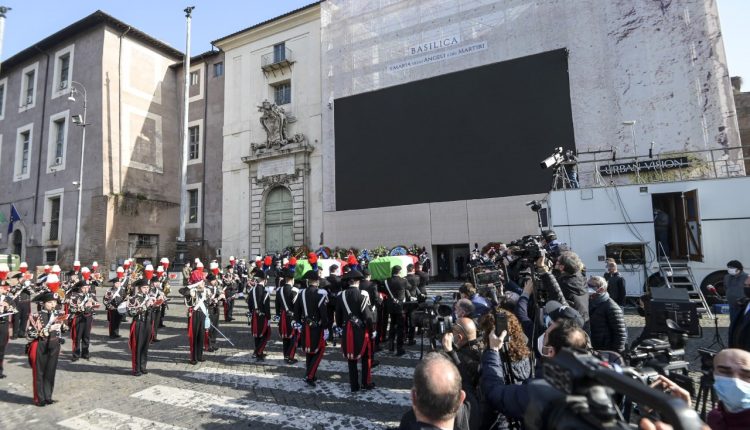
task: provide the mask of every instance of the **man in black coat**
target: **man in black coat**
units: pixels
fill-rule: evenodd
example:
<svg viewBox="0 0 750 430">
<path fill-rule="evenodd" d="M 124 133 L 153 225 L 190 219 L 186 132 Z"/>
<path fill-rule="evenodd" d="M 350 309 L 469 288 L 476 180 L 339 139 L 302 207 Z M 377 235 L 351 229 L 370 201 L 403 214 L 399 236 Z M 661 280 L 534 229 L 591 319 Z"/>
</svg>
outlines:
<svg viewBox="0 0 750 430">
<path fill-rule="evenodd" d="M 387 307 L 391 323 L 389 331 L 389 350 L 394 352 L 394 340 L 396 344 L 396 355 L 405 355 L 404 345 L 405 323 L 404 306 L 408 298 L 408 285 L 407 281 L 399 276 L 402 267 L 397 265 L 391 268 L 392 275 L 389 279 L 382 281 L 389 297 Z"/>
<path fill-rule="evenodd" d="M 590 300 L 589 308 L 591 327 L 591 342 L 594 349 L 602 351 L 613 351 L 622 354 L 625 349 L 627 341 L 627 330 L 622 309 L 609 295 L 607 282 L 603 277 L 597 276 L 592 276 L 588 281 L 588 289 Z"/>
<path fill-rule="evenodd" d="M 577 255 L 569 250 L 560 254 L 554 267 L 560 272 L 556 279 L 560 289 L 567 303 L 579 312 L 584 320 L 584 330 L 590 333 L 589 318 L 589 296 L 586 285 L 586 280 L 584 276 L 581 272 L 583 264 Z M 542 281 L 548 292 L 552 287 L 549 282 L 549 278 L 542 277 Z M 541 271 L 546 271 L 543 264 L 536 264 Z"/>
<path fill-rule="evenodd" d="M 742 349 L 746 351 L 750 351 L 750 277 L 745 279 L 744 286 L 744 291 L 745 297 L 737 301 L 739 309 L 731 324 L 734 327 L 731 338 L 729 340 L 729 347 Z"/>
<path fill-rule="evenodd" d="M 625 279 L 619 274 L 617 264 L 613 259 L 607 259 L 607 271 L 604 275 L 604 278 L 607 282 L 610 296 L 621 308 L 626 304 L 626 286 Z"/>
</svg>

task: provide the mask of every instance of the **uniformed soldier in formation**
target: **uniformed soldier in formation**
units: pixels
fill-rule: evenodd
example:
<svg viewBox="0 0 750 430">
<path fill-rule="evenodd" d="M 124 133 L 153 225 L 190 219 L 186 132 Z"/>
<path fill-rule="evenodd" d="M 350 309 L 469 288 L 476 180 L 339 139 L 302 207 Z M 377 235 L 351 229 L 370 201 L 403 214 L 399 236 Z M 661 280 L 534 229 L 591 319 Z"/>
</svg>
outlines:
<svg viewBox="0 0 750 430">
<path fill-rule="evenodd" d="M 0 342 L 0 379 L 5 377 L 3 370 L 3 365 L 5 350 L 10 332 L 9 327 L 11 320 L 18 312 L 14 302 L 9 294 L 10 290 L 10 286 L 6 280 L 0 280 L 0 316 Z"/>
<path fill-rule="evenodd" d="M 275 308 L 276 314 L 279 318 L 279 332 L 283 345 L 283 354 L 286 362 L 292 364 L 298 362 L 295 358 L 296 346 L 297 337 L 293 326 L 294 316 L 294 308 L 299 289 L 294 286 L 294 272 L 288 269 L 284 269 L 281 273 L 283 283 L 276 292 Z"/>
<path fill-rule="evenodd" d="M 25 338 L 25 331 L 31 311 L 31 297 L 34 293 L 34 288 L 31 279 L 31 273 L 24 273 L 19 277 L 18 282 L 14 289 L 13 295 L 15 296 L 15 307 L 19 312 L 13 316 L 13 338 Z"/>
<path fill-rule="evenodd" d="M 99 306 L 95 296 L 89 291 L 90 287 L 89 281 L 85 280 L 80 280 L 73 288 L 69 297 L 70 303 L 69 310 L 71 314 L 71 324 L 72 356 L 71 361 L 75 362 L 80 358 L 89 359 L 90 334 L 93 322 L 94 309 Z"/>
<path fill-rule="evenodd" d="M 387 306 L 391 323 L 389 331 L 389 351 L 394 352 L 394 341 L 395 339 L 396 355 L 405 355 L 404 345 L 405 323 L 404 306 L 407 300 L 407 292 L 408 286 L 407 281 L 399 276 L 399 274 L 402 268 L 397 265 L 392 267 L 392 276 L 388 279 L 383 281 L 389 297 Z"/>
<path fill-rule="evenodd" d="M 336 321 L 342 329 L 342 351 L 348 362 L 351 392 L 357 392 L 362 388 L 368 390 L 375 387 L 371 377 L 372 355 L 370 351 L 372 347 L 371 336 L 377 334 L 372 332 L 373 317 L 368 293 L 359 289 L 359 284 L 364 277 L 358 270 L 351 270 L 341 280 L 349 285 L 339 296 L 336 305 Z M 361 359 L 362 371 L 362 376 L 360 385 L 357 363 Z"/>
<path fill-rule="evenodd" d="M 260 361 L 264 360 L 266 355 L 264 351 L 271 334 L 270 331 L 270 320 L 271 316 L 270 299 L 271 287 L 266 287 L 266 278 L 265 273 L 259 269 L 250 274 L 254 279 L 248 283 L 247 298 L 250 317 L 251 332 L 254 339 L 255 349 L 253 353 L 253 357 Z"/>
<path fill-rule="evenodd" d="M 151 342 L 159 342 L 158 335 L 158 329 L 162 326 L 160 323 L 163 318 L 163 313 L 166 300 L 166 297 L 162 289 L 162 283 L 159 276 L 153 276 L 150 281 L 149 294 L 155 303 L 150 308 L 150 314 L 149 318 L 152 320 L 153 332 Z"/>
<path fill-rule="evenodd" d="M 226 300 L 223 300 L 224 318 L 225 322 L 230 322 L 234 320 L 233 316 L 234 304 L 236 297 L 239 293 L 239 288 L 240 280 L 239 275 L 235 272 L 235 268 L 231 265 L 226 265 L 225 272 L 222 277 L 223 293 Z"/>
<path fill-rule="evenodd" d="M 189 363 L 193 365 L 205 361 L 203 354 L 206 332 L 210 326 L 210 322 L 207 318 L 208 311 L 207 306 L 207 291 L 202 280 L 194 284 L 189 285 L 180 289 L 179 292 L 183 295 L 188 312 L 188 339 L 190 347 L 189 352 Z"/>
<path fill-rule="evenodd" d="M 332 327 L 335 322 L 336 299 L 342 288 L 341 279 L 336 273 L 339 267 L 334 264 L 329 267 L 329 275 L 325 279 L 327 283 L 327 289 L 329 300 L 328 309 L 327 307 L 328 316 L 329 330 L 334 346 L 336 345 L 335 340 L 335 334 L 332 330 Z"/>
<path fill-rule="evenodd" d="M 147 280 L 143 279 L 139 279 L 132 284 L 136 290 L 135 294 L 130 298 L 127 307 L 128 313 L 132 318 L 130 332 L 129 345 L 131 352 L 131 359 L 132 371 L 134 376 L 140 376 L 149 372 L 146 369 L 148 351 L 152 336 L 152 326 L 153 322 L 150 309 L 155 299 L 149 293 L 149 286 Z"/>
<path fill-rule="evenodd" d="M 118 308 L 125 298 L 125 289 L 121 280 L 115 277 L 115 278 L 108 280 L 112 285 L 105 293 L 103 301 L 107 312 L 107 314 L 109 337 L 113 339 L 120 338 L 119 331 L 120 325 L 122 321 L 122 315 L 118 309 Z"/>
<path fill-rule="evenodd" d="M 222 288 L 219 281 L 214 274 L 209 274 L 206 279 L 208 283 L 206 287 L 206 293 L 207 297 L 206 301 L 208 313 L 207 316 L 210 322 L 210 327 L 207 331 L 205 345 L 206 351 L 213 352 L 217 350 L 217 341 L 220 312 L 220 302 L 225 299 Z"/>
<path fill-rule="evenodd" d="M 49 291 L 45 291 L 36 296 L 33 301 L 41 303 L 42 308 L 39 313 L 31 315 L 28 321 L 26 332 L 27 338 L 31 341 L 27 346 L 27 352 L 30 366 L 32 370 L 33 378 L 32 388 L 34 404 L 40 407 L 54 403 L 52 396 L 54 388 L 56 369 L 60 350 L 60 346 L 63 341 L 61 334 L 66 329 L 65 320 L 65 314 L 57 311 L 58 300 L 55 294 Z"/>
<path fill-rule="evenodd" d="M 420 280 L 415 271 L 415 266 L 409 263 L 406 267 L 407 273 L 406 277 L 407 285 L 407 300 L 404 311 L 406 332 L 407 332 L 407 345 L 416 345 L 415 335 L 416 330 L 411 317 L 413 311 L 417 310 L 419 301 L 423 301 L 427 297 L 420 299 L 422 295 L 419 288 Z"/>
<path fill-rule="evenodd" d="M 307 286 L 300 293 L 295 305 L 295 318 L 302 326 L 300 336 L 300 344 L 306 355 L 306 371 L 304 380 L 308 385 L 315 386 L 317 369 L 324 355 L 328 322 L 327 317 L 327 308 L 328 296 L 326 291 L 319 288 L 320 278 L 317 271 L 311 270 L 305 274 L 303 280 Z"/>
</svg>

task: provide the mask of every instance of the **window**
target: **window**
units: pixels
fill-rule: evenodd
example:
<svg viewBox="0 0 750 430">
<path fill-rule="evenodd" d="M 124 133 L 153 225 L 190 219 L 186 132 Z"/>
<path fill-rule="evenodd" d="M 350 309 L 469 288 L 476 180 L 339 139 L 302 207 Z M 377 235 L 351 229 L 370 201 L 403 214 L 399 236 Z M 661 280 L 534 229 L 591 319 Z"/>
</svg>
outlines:
<svg viewBox="0 0 750 430">
<path fill-rule="evenodd" d="M 67 143 L 68 121 L 69 110 L 67 110 L 50 116 L 48 132 L 47 159 L 47 167 L 46 171 L 48 174 L 65 169 L 65 158 Z"/>
<path fill-rule="evenodd" d="M 274 100 L 277 105 L 281 105 L 291 103 L 291 84 L 292 83 L 288 82 L 273 85 L 274 96 Z"/>
<path fill-rule="evenodd" d="M 285 44 L 284 42 L 274 45 L 273 49 L 274 57 L 274 63 L 278 63 L 283 61 L 286 59 L 285 50 Z"/>
<path fill-rule="evenodd" d="M 200 126 L 193 126 L 188 128 L 189 136 L 189 160 L 195 160 L 199 158 L 200 146 Z"/>
<path fill-rule="evenodd" d="M 67 54 L 59 59 L 60 65 L 59 83 L 58 88 L 63 89 L 67 88 L 69 84 L 68 81 L 69 70 L 70 60 L 70 56 L 71 55 Z"/>
<path fill-rule="evenodd" d="M 218 63 L 214 63 L 213 67 L 214 73 L 214 77 L 218 77 L 223 76 L 224 72 L 224 67 L 223 62 L 216 62 Z"/>
<path fill-rule="evenodd" d="M 45 249 L 44 252 L 44 264 L 56 264 L 57 262 L 57 250 L 55 249 Z"/>
<path fill-rule="evenodd" d="M 59 159 L 63 157 L 64 142 L 65 136 L 65 119 L 60 119 L 53 122 L 54 126 L 55 146 L 55 152 L 54 154 L 56 159 Z"/>
<path fill-rule="evenodd" d="M 185 197 L 187 203 L 186 224 L 186 228 L 200 228 L 202 205 L 202 183 L 187 184 L 187 193 Z"/>
<path fill-rule="evenodd" d="M 199 209 L 199 189 L 188 190 L 188 199 L 189 203 L 188 210 L 188 218 L 187 223 L 192 224 L 198 223 Z"/>
<path fill-rule="evenodd" d="M 135 242 L 137 246 L 150 246 L 157 245 L 159 241 L 158 242 L 159 235 L 137 234 Z"/>
<path fill-rule="evenodd" d="M 32 104 L 34 100 L 35 84 L 35 71 L 32 71 L 25 74 L 26 89 L 25 94 L 25 104 L 28 105 Z"/>
<path fill-rule="evenodd" d="M 38 62 L 26 67 L 22 71 L 22 77 L 20 98 L 19 105 L 19 113 L 32 108 L 35 106 L 36 85 L 38 65 Z"/>
<path fill-rule="evenodd" d="M 48 232 L 49 232 L 48 239 L 50 241 L 59 241 L 60 214 L 60 208 L 61 198 L 59 196 L 48 199 L 48 203 L 50 206 L 50 219 L 49 224 L 50 224 Z"/>
<path fill-rule="evenodd" d="M 70 45 L 56 52 L 54 63 L 54 67 L 52 99 L 62 96 L 67 96 L 69 93 L 72 80 L 74 45 Z"/>
<path fill-rule="evenodd" d="M 207 70 L 208 64 L 204 62 L 200 62 L 200 63 L 190 68 L 189 79 L 189 102 L 191 103 L 203 99 L 205 80 L 203 77 L 208 75 Z"/>
<path fill-rule="evenodd" d="M 63 204 L 63 197 L 65 190 L 62 188 L 46 191 L 45 193 L 43 219 L 43 239 L 50 245 L 56 245 L 61 239 L 61 232 Z"/>
<path fill-rule="evenodd" d="M 198 71 L 195 71 L 190 73 L 190 84 L 191 86 L 198 85 L 200 82 L 200 76 Z"/>
<path fill-rule="evenodd" d="M 21 127 L 17 130 L 16 147 L 14 170 L 14 181 L 28 179 L 30 175 L 30 165 L 32 149 L 32 134 L 33 124 L 28 124 L 28 125 Z"/>
<path fill-rule="evenodd" d="M 0 81 L 0 120 L 4 119 L 5 98 L 7 82 L 7 78 L 4 78 L 4 79 Z"/>
</svg>

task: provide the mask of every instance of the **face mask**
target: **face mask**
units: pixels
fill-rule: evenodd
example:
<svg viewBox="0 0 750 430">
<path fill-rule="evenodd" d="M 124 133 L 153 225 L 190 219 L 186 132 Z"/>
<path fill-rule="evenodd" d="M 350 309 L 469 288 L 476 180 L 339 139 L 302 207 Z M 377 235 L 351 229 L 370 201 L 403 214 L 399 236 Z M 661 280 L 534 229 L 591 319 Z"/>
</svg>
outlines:
<svg viewBox="0 0 750 430">
<path fill-rule="evenodd" d="M 729 275 L 736 276 L 738 273 L 738 269 L 734 268 L 728 268 L 727 271 Z"/>
<path fill-rule="evenodd" d="M 719 398 L 722 402 L 726 410 L 732 413 L 737 413 L 745 410 L 750 409 L 750 383 L 741 380 L 737 378 L 732 378 L 717 375 L 713 376 L 715 380 L 714 387 Z"/>
<path fill-rule="evenodd" d="M 538 352 L 542 355 L 544 355 L 544 346 L 545 348 L 544 341 L 544 334 L 543 334 L 537 338 L 537 346 Z"/>
<path fill-rule="evenodd" d="M 587 290 L 589 294 L 589 295 L 593 295 L 597 293 L 597 290 L 596 289 L 588 288 Z"/>
</svg>

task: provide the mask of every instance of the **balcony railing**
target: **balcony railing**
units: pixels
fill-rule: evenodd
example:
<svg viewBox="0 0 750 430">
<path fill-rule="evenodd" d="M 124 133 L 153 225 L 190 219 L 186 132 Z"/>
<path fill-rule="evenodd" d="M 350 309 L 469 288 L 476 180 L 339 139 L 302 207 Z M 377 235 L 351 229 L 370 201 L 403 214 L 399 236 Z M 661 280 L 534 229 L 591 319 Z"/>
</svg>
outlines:
<svg viewBox="0 0 750 430">
<path fill-rule="evenodd" d="M 261 56 L 261 67 L 265 72 L 279 70 L 285 67 L 287 67 L 294 63 L 292 52 L 289 48 L 285 47 L 281 50 L 273 50 L 275 51 Z"/>
<path fill-rule="evenodd" d="M 571 172 L 576 172 L 576 181 L 581 188 L 608 186 L 612 184 L 624 185 L 629 184 L 640 184 L 735 177 L 750 175 L 750 144 L 732 147 L 687 151 L 671 151 L 667 153 L 654 153 L 646 155 L 623 157 L 613 154 L 611 150 L 579 152 L 577 163 L 573 164 L 564 163 L 565 170 L 558 175 L 553 185 L 553 189 L 578 188 L 567 179 L 572 177 Z"/>
</svg>

